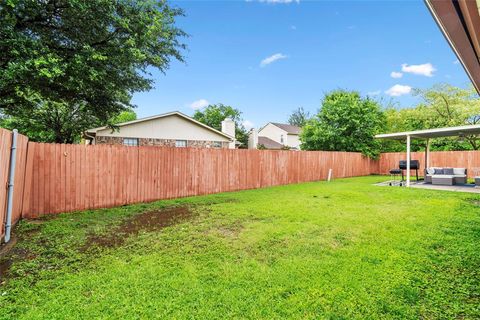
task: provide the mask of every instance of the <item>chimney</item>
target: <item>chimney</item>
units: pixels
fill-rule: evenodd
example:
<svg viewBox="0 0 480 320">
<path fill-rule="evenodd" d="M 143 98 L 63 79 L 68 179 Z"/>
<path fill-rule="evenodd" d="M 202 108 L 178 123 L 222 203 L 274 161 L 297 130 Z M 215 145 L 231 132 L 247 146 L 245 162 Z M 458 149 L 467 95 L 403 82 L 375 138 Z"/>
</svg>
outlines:
<svg viewBox="0 0 480 320">
<path fill-rule="evenodd" d="M 232 140 L 229 144 L 229 148 L 231 149 L 235 149 L 235 122 L 231 119 L 227 117 L 225 120 L 223 120 L 221 124 L 222 128 L 222 132 L 229 135 L 233 137 L 233 142 Z"/>
<path fill-rule="evenodd" d="M 258 132 L 256 128 L 252 128 L 249 133 L 248 144 L 248 149 L 257 149 L 258 143 Z"/>
</svg>

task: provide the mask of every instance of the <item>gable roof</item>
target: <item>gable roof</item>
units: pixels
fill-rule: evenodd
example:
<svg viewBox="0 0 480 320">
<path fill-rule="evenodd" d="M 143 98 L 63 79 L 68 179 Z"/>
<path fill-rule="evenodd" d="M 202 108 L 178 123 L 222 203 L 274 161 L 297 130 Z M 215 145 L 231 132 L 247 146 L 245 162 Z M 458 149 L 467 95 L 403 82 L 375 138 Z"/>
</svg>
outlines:
<svg viewBox="0 0 480 320">
<path fill-rule="evenodd" d="M 262 145 L 267 149 L 282 149 L 283 147 L 283 145 L 267 137 L 261 136 L 259 136 L 258 139 L 258 145 Z"/>
<path fill-rule="evenodd" d="M 121 123 L 115 125 L 121 127 L 130 125 L 142 122 L 148 121 L 175 115 L 185 119 L 195 124 L 205 128 L 216 133 L 225 137 L 232 140 L 235 138 L 225 133 L 215 129 L 196 120 L 178 111 L 175 111 L 162 114 L 152 116 Z M 86 130 L 85 133 L 92 133 L 96 134 L 99 131 L 109 128 L 108 126 L 99 127 Z"/>
<path fill-rule="evenodd" d="M 285 131 L 289 134 L 294 134 L 298 135 L 300 133 L 301 129 L 300 127 L 288 124 L 277 123 L 271 122 L 271 124 L 280 128 Z"/>
</svg>

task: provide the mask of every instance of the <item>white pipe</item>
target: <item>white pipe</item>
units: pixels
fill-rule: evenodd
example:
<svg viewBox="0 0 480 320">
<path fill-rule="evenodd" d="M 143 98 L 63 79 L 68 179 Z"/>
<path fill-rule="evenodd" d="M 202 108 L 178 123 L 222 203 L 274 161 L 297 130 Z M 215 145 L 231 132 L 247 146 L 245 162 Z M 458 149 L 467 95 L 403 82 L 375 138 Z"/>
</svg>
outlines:
<svg viewBox="0 0 480 320">
<path fill-rule="evenodd" d="M 13 200 L 14 190 L 14 184 L 16 161 L 16 157 L 17 141 L 18 131 L 14 128 L 12 138 L 12 143 L 10 157 L 10 162 L 8 186 L 7 203 L 7 209 L 5 229 L 5 243 L 8 243 L 10 240 L 12 221 Z"/>
<path fill-rule="evenodd" d="M 332 177 L 332 169 L 329 169 L 328 174 L 328 180 L 326 181 L 330 182 Z"/>
<path fill-rule="evenodd" d="M 406 164 L 407 162 L 406 169 L 406 187 L 410 187 L 410 160 L 411 156 L 410 151 L 411 143 L 411 139 L 410 135 L 407 135 L 407 155 Z"/>
</svg>

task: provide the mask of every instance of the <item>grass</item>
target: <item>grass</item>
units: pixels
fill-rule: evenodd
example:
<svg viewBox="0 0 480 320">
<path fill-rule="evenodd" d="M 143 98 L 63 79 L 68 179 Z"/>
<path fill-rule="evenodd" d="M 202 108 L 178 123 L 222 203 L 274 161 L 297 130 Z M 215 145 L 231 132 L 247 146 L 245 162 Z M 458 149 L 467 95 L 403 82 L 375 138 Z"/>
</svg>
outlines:
<svg viewBox="0 0 480 320">
<path fill-rule="evenodd" d="M 52 219 L 31 222 L 22 221 L 15 231 L 20 239 L 11 254 L 16 256 L 7 280 L 0 288 L 0 318 L 21 319 L 63 319 L 99 318 L 112 319 L 166 318 L 219 319 L 229 318 L 378 319 L 480 319 L 480 196 L 453 192 L 373 186 L 374 182 L 383 181 L 384 177 L 363 177 L 326 182 L 310 183 L 189 198 L 101 210 L 59 215 Z M 185 205 L 191 208 L 193 216 L 160 229 L 137 227 L 133 233 L 123 232 L 121 226 L 142 213 L 168 207 Z M 109 245 L 95 239 L 116 237 L 122 241 Z"/>
</svg>

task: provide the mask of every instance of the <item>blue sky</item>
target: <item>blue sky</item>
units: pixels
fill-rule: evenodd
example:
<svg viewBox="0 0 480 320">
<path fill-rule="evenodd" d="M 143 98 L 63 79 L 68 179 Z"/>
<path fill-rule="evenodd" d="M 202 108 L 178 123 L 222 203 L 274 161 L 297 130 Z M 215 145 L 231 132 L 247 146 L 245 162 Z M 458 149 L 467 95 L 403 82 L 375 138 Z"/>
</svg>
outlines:
<svg viewBox="0 0 480 320">
<path fill-rule="evenodd" d="M 190 115 L 198 108 L 208 103 L 222 103 L 234 106 L 242 111 L 247 126 L 259 127 L 269 121 L 286 122 L 291 111 L 301 106 L 312 112 L 317 112 L 324 93 L 337 88 L 356 90 L 365 95 L 369 94 L 385 101 L 392 99 L 401 108 L 413 106 L 418 100 L 409 93 L 410 88 L 425 88 L 440 82 L 447 82 L 459 86 L 467 86 L 470 81 L 422 1 L 325 1 L 285 0 L 240 1 L 174 1 L 170 3 L 185 10 L 186 16 L 178 19 L 178 25 L 191 36 L 183 40 L 189 48 L 185 53 L 186 63 L 173 62 L 166 75 L 154 70 L 151 75 L 155 80 L 155 89 L 148 92 L 135 94 L 133 100 L 138 107 L 135 112 L 141 117 L 177 110 Z"/>
</svg>

